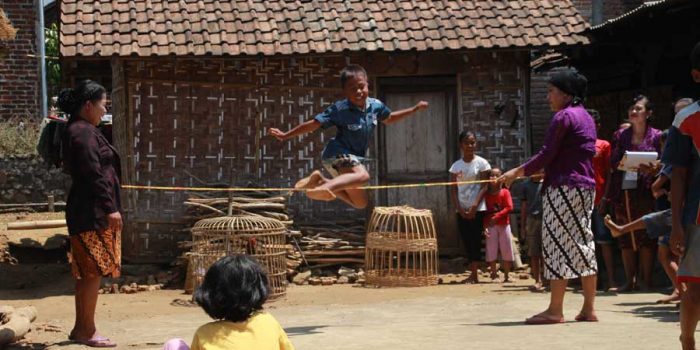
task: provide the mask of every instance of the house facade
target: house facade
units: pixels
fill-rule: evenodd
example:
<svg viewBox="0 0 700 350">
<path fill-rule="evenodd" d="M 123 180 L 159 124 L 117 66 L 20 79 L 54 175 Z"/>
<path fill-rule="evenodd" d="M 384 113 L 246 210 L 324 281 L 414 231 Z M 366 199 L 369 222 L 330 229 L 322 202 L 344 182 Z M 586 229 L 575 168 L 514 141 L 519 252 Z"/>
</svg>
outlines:
<svg viewBox="0 0 700 350">
<path fill-rule="evenodd" d="M 363 65 L 370 75 L 370 94 L 385 101 L 393 110 L 408 107 L 420 100 L 428 101 L 431 108 L 399 124 L 380 127 L 369 153 L 369 167 L 375 184 L 446 181 L 450 164 L 460 157 L 456 138 L 461 130 L 475 130 L 480 141 L 479 154 L 496 166 L 507 168 L 522 162 L 529 154 L 528 108 L 530 49 L 585 44 L 588 39 L 578 34 L 588 26 L 569 1 L 409 1 L 401 0 L 356 2 L 338 1 L 223 1 L 175 2 L 63 0 L 61 4 L 61 53 L 67 84 L 86 77 L 95 77 L 111 89 L 115 144 L 123 158 L 123 184 L 162 186 L 247 185 L 288 188 L 298 179 L 321 167 L 320 156 L 324 144 L 334 131 L 319 132 L 281 143 L 266 133 L 268 127 L 286 129 L 311 118 L 341 96 L 338 73 L 348 62 Z M 187 238 L 181 227 L 186 192 L 150 191 L 123 191 L 127 222 L 123 250 L 126 261 L 142 262 L 167 261 L 175 253 L 175 243 Z M 379 191 L 371 193 L 374 205 L 409 205 L 434 211 L 441 255 L 462 252 L 447 187 Z M 295 221 L 365 217 L 368 212 L 355 210 L 338 203 L 313 202 L 294 194 L 288 202 Z"/>
</svg>

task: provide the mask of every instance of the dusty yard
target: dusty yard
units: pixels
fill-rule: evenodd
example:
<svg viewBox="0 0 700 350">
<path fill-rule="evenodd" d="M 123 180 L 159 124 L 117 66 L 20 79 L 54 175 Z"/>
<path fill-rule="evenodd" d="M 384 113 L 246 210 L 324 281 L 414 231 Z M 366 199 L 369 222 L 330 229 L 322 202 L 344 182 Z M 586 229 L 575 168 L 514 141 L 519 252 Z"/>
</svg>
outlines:
<svg viewBox="0 0 700 350">
<path fill-rule="evenodd" d="M 600 294 L 598 300 L 600 323 L 577 323 L 572 321 L 582 300 L 581 294 L 571 293 L 567 299 L 567 318 L 573 322 L 552 326 L 526 326 L 521 323 L 525 317 L 541 310 L 546 305 L 547 295 L 530 293 L 526 287 L 532 281 L 520 280 L 513 284 L 485 284 L 477 285 L 450 284 L 421 288 L 376 289 L 351 285 L 317 286 L 291 286 L 285 298 L 268 305 L 268 310 L 277 317 L 298 349 L 543 349 L 677 349 L 678 313 L 674 306 L 653 304 L 659 293 L 615 295 Z M 97 317 L 100 330 L 118 342 L 120 349 L 158 349 L 165 340 L 174 337 L 181 337 L 189 341 L 197 327 L 210 320 L 198 307 L 179 306 L 175 301 L 189 299 L 179 289 L 134 294 L 100 295 Z M 44 277 L 43 281 L 20 289 L 0 287 L 0 302 L 14 306 L 35 305 L 39 311 L 39 317 L 27 341 L 10 349 L 80 349 L 84 347 L 69 343 L 66 338 L 73 321 L 71 282 L 68 268 L 62 265 L 46 266 L 24 266 L 14 272 L 20 275 L 35 273 Z"/>
<path fill-rule="evenodd" d="M 422 288 L 379 289 L 350 285 L 316 286 L 290 286 L 285 298 L 268 304 L 267 308 L 281 323 L 298 349 L 548 349 L 678 349 L 678 313 L 675 306 L 654 304 L 660 293 L 644 293 L 617 295 L 600 293 L 597 301 L 600 323 L 575 323 L 573 319 L 582 301 L 580 293 L 570 293 L 566 299 L 568 323 L 554 326 L 524 326 L 524 318 L 542 310 L 547 304 L 547 294 L 533 294 L 526 289 L 532 280 L 516 280 L 513 284 L 486 283 L 475 285 L 459 284 L 464 275 L 443 275 L 444 281 L 456 283 Z M 198 326 L 210 320 L 198 307 L 182 306 L 191 298 L 180 290 L 163 290 L 133 294 L 100 295 L 97 316 L 100 331 L 119 343 L 119 349 L 158 349 L 168 338 L 181 337 L 189 341 Z M 73 323 L 72 280 L 68 265 L 64 262 L 51 264 L 22 264 L 14 266 L 0 263 L 0 303 L 15 306 L 35 305 L 40 313 L 26 340 L 10 349 L 84 349 L 66 340 Z M 16 214 L 0 215 L 0 250 L 3 242 L 5 222 L 16 220 Z M 23 220 L 54 219 L 61 214 L 33 214 Z"/>
</svg>

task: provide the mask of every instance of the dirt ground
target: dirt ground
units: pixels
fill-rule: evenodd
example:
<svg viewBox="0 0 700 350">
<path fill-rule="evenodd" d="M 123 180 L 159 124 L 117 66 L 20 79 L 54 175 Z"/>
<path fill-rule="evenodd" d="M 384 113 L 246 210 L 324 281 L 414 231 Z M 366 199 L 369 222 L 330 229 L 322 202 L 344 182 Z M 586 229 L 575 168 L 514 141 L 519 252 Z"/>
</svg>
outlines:
<svg viewBox="0 0 700 350">
<path fill-rule="evenodd" d="M 678 349 L 678 312 L 675 306 L 654 304 L 664 291 L 618 295 L 598 293 L 597 306 L 600 323 L 575 323 L 573 319 L 581 305 L 582 297 L 579 293 L 568 293 L 566 301 L 566 324 L 550 326 L 525 326 L 522 320 L 546 307 L 548 294 L 530 293 L 527 287 L 533 281 L 516 279 L 512 284 L 486 283 L 475 285 L 460 284 L 464 275 L 442 275 L 445 284 L 432 287 L 414 288 L 372 288 L 355 285 L 309 286 L 290 286 L 284 298 L 268 304 L 266 308 L 280 321 L 297 349 L 522 349 Z M 188 306 L 190 297 L 181 290 L 163 290 L 133 294 L 99 295 L 97 319 L 101 333 L 117 341 L 120 349 L 160 349 L 163 342 L 178 336 L 189 342 L 198 326 L 211 321 L 199 307 Z M 73 282 L 67 262 L 50 264 L 25 263 L 13 266 L 0 263 L 0 304 L 18 307 L 32 305 L 37 307 L 39 316 L 25 340 L 7 349 L 85 349 L 66 340 L 73 323 Z M 0 218 L 0 251 L 3 243 L 6 222 L 17 220 L 18 214 L 2 214 Z M 59 219 L 62 213 L 41 214 L 26 215 L 22 220 Z"/>
<path fill-rule="evenodd" d="M 678 349 L 678 313 L 675 306 L 653 304 L 660 293 L 643 293 L 619 295 L 600 293 L 597 301 L 600 323 L 577 323 L 572 321 L 582 301 L 580 293 L 570 293 L 566 300 L 566 316 L 569 323 L 552 326 L 526 326 L 522 324 L 524 318 L 541 310 L 546 304 L 548 295 L 528 292 L 527 286 L 532 280 L 518 280 L 513 284 L 485 283 L 479 285 L 449 284 L 419 288 L 371 288 L 354 285 L 312 286 L 290 286 L 286 297 L 267 305 L 267 309 L 279 320 L 298 349 L 543 349 Z M 163 290 L 133 294 L 100 295 L 97 314 L 98 326 L 101 332 L 119 343 L 119 349 L 159 349 L 165 340 L 180 337 L 190 341 L 197 327 L 210 320 L 198 307 L 184 306 L 178 300 L 188 300 L 181 290 Z M 30 285 L 7 288 L 16 284 L 0 285 L 0 303 L 14 306 L 35 305 L 40 314 L 26 341 L 9 349 L 83 349 L 65 339 L 73 323 L 72 282 L 68 267 L 64 264 L 48 265 L 26 265 L 8 270 L 5 265 L 4 281 L 15 281 L 28 274 L 43 276 Z M 461 280 L 461 276 L 443 276 L 447 282 Z"/>
</svg>

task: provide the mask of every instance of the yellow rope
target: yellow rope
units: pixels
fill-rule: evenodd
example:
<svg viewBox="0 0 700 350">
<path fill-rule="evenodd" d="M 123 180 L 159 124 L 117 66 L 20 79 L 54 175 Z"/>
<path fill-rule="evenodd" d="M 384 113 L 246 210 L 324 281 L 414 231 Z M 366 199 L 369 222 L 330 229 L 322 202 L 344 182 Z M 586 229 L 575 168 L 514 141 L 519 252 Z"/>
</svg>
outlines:
<svg viewBox="0 0 700 350">
<path fill-rule="evenodd" d="M 283 188 L 285 187 L 273 188 L 254 188 L 240 187 L 224 188 L 202 187 L 188 187 L 166 186 L 125 185 L 121 185 L 123 189 L 142 190 L 177 191 L 193 191 L 234 192 L 257 191 L 293 192 L 304 192 L 308 189 Z M 403 188 L 432 187 L 439 186 L 449 186 L 469 184 L 489 183 L 494 181 L 492 180 L 476 180 L 472 181 L 441 182 L 425 183 L 403 184 L 381 185 L 373 185 L 348 188 L 346 189 L 378 190 L 380 189 Z"/>
</svg>

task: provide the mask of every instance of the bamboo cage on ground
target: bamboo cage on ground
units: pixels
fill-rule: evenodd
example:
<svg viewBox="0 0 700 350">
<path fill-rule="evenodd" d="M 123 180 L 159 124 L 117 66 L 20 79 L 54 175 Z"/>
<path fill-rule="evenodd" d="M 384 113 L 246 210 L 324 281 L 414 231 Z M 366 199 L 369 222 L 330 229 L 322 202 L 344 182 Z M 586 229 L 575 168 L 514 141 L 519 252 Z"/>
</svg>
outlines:
<svg viewBox="0 0 700 350">
<path fill-rule="evenodd" d="M 238 254 L 245 254 L 256 258 L 267 272 L 270 288 L 270 300 L 285 295 L 287 282 L 286 277 L 286 226 L 278 220 L 266 217 L 243 215 L 228 216 L 204 219 L 195 223 L 192 229 L 193 244 L 189 259 L 191 268 L 188 268 L 192 283 L 192 291 L 196 289 L 201 283 L 206 272 L 211 265 L 223 256 Z"/>
<path fill-rule="evenodd" d="M 432 214 L 430 210 L 422 210 L 405 206 L 401 207 L 376 207 L 372 213 L 368 227 L 366 243 L 365 266 L 366 284 L 390 287 L 436 285 L 438 281 L 438 257 L 436 232 Z"/>
</svg>

